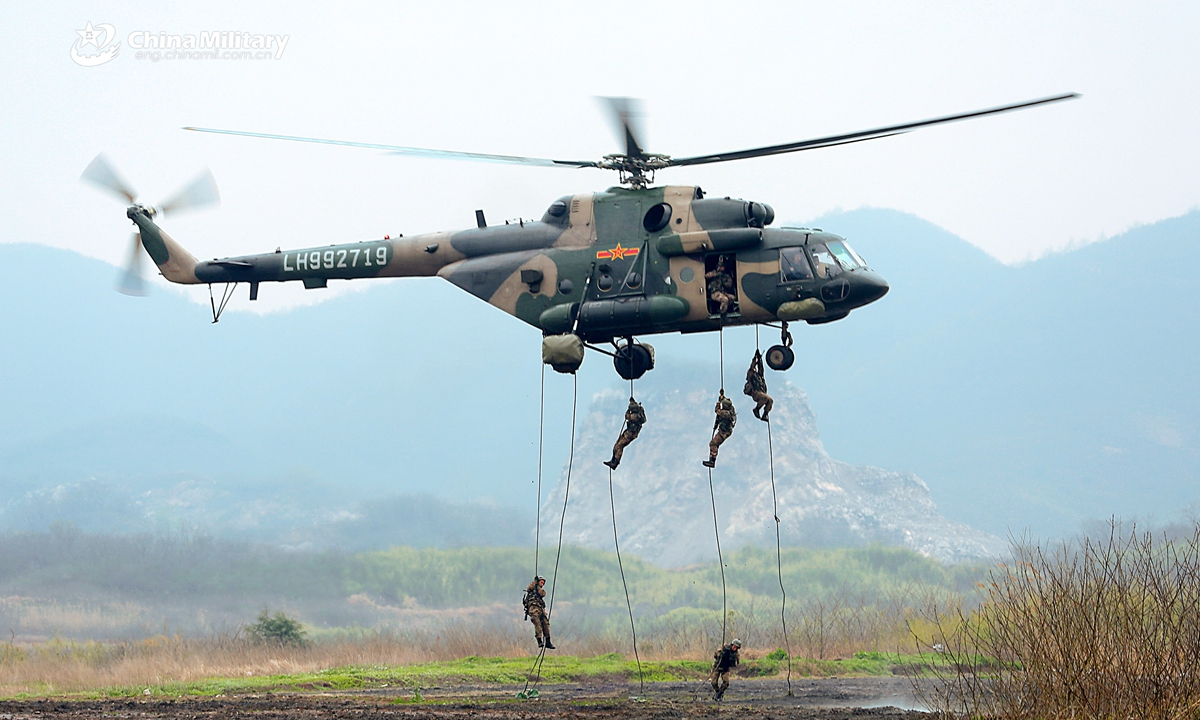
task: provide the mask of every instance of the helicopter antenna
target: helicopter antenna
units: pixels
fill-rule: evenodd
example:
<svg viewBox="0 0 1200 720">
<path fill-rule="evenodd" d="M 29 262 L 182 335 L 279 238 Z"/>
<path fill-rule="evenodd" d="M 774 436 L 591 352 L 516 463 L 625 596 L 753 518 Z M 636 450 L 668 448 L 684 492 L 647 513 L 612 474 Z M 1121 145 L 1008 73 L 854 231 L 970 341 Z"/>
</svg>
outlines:
<svg viewBox="0 0 1200 720">
<path fill-rule="evenodd" d="M 921 128 L 1015 111 L 1080 98 L 1078 93 L 1066 93 L 1043 98 L 978 110 L 843 134 L 728 152 L 676 158 L 669 155 L 647 152 L 642 142 L 640 104 L 633 99 L 618 97 L 599 98 L 607 106 L 611 117 L 625 147 L 625 152 L 606 155 L 599 161 L 566 160 L 441 150 L 424 148 L 195 127 L 182 128 L 191 131 L 269 139 L 336 145 L 381 150 L 393 154 L 446 159 L 470 160 L 547 167 L 576 168 L 598 168 L 618 171 L 620 184 L 636 189 L 644 189 L 654 182 L 655 172 L 664 168 L 717 163 L 824 148 L 893 136 Z"/>
</svg>

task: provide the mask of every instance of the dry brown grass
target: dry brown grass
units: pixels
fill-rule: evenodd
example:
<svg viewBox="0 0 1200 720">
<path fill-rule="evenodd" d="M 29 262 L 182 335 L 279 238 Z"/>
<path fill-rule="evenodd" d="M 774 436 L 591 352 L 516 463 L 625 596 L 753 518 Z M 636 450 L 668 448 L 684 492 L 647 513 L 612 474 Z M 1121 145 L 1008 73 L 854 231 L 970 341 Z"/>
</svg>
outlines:
<svg viewBox="0 0 1200 720">
<path fill-rule="evenodd" d="M 46 643 L 0 643 L 0 695 L 66 693 L 115 687 L 134 688 L 192 682 L 215 677 L 238 677 L 316 672 L 336 667 L 381 665 L 392 666 L 455 660 L 470 656 L 527 657 L 534 649 L 529 625 L 509 615 L 498 621 L 489 607 L 427 618 L 417 627 L 335 634 L 325 633 L 303 646 L 280 646 L 252 642 L 240 632 L 214 634 L 205 638 L 164 635 L 122 642 L 52 640 Z M 874 605 L 858 606 L 848 597 L 821 600 L 819 609 L 802 602 L 790 618 L 794 655 L 828 659 L 849 656 L 859 650 L 877 650 L 888 644 L 900 645 L 909 608 L 899 603 L 889 611 Z M 639 653 L 643 660 L 707 660 L 720 641 L 719 613 L 639 619 Z M 736 635 L 744 639 L 746 658 L 760 657 L 784 644 L 775 608 L 753 607 L 729 614 L 726 640 Z M 632 660 L 630 639 L 625 626 L 591 627 L 567 628 L 554 638 L 560 654 L 587 657 L 618 653 Z"/>
<path fill-rule="evenodd" d="M 971 616 L 957 610 L 936 616 L 945 652 L 958 670 L 928 701 L 948 715 L 1019 720 L 1051 718 L 1195 718 L 1200 707 L 1200 553 L 1200 526 L 1189 537 L 1175 538 L 1123 528 L 1114 521 L 1107 535 L 1045 548 L 1029 541 L 1015 542 L 1013 562 L 994 572 L 986 586 L 986 602 Z"/>
<path fill-rule="evenodd" d="M 457 623 L 439 629 L 400 634 L 382 632 L 328 639 L 299 646 L 285 646 L 253 642 L 237 634 L 198 639 L 178 636 L 160 636 L 120 643 L 53 641 L 24 647 L 11 644 L 0 645 L 0 695 L 64 693 L 111 687 L 136 687 L 195 681 L 207 678 L 302 673 L 353 665 L 406 665 L 472 656 L 514 657 L 528 654 L 528 639 L 514 630 Z"/>
</svg>

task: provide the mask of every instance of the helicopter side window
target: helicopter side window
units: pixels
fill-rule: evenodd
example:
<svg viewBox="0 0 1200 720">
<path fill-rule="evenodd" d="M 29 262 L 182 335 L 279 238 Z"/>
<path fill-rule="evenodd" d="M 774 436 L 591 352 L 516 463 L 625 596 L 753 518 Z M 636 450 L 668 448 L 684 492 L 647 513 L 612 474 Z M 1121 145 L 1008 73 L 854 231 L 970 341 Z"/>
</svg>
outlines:
<svg viewBox="0 0 1200 720">
<path fill-rule="evenodd" d="M 841 241 L 829 241 L 827 244 L 828 249 L 836 258 L 841 265 L 847 270 L 858 269 L 860 265 L 851 254 Z"/>
<path fill-rule="evenodd" d="M 810 245 L 810 251 L 816 272 L 816 276 L 821 279 L 828 279 L 840 274 L 841 269 L 833 255 L 823 242 Z"/>
<path fill-rule="evenodd" d="M 780 249 L 781 269 L 781 278 L 783 283 L 811 280 L 813 275 L 807 259 L 804 255 L 802 248 L 798 247 Z"/>
</svg>

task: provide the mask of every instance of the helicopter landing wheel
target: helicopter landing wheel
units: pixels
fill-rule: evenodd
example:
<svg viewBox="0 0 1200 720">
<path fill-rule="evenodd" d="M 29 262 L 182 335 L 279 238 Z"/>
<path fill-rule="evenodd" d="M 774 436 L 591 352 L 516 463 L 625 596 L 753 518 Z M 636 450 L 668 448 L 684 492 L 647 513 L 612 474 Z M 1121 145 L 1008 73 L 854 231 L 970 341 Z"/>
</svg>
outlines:
<svg viewBox="0 0 1200 720">
<path fill-rule="evenodd" d="M 765 355 L 766 364 L 772 369 L 776 371 L 786 371 L 794 364 L 795 356 L 791 348 L 780 345 L 774 345 L 768 349 Z"/>
<path fill-rule="evenodd" d="M 619 376 L 626 380 L 635 380 L 640 378 L 654 366 L 652 353 L 645 346 L 633 343 L 628 343 L 619 347 L 614 354 L 614 366 Z"/>
</svg>

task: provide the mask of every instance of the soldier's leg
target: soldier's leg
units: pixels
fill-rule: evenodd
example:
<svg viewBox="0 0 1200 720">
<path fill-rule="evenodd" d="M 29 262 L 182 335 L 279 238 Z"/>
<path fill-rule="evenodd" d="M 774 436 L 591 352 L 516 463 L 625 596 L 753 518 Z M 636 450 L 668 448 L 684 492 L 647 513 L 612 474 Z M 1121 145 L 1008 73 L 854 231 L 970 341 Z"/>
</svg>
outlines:
<svg viewBox="0 0 1200 720">
<path fill-rule="evenodd" d="M 719 671 L 714 667 L 710 673 L 709 680 L 715 694 L 719 692 L 719 679 L 720 675 Z"/>
<path fill-rule="evenodd" d="M 710 442 L 710 461 L 715 462 L 720 445 L 731 435 L 723 430 L 718 430 Z"/>
<path fill-rule="evenodd" d="M 609 464 L 611 468 L 615 469 L 622 459 L 624 449 L 633 441 L 634 437 L 628 430 L 624 430 L 620 435 L 612 451 L 612 458 Z"/>
<path fill-rule="evenodd" d="M 721 673 L 720 674 L 720 682 L 718 692 L 722 696 L 729 686 L 729 679 L 730 671 L 726 671 Z"/>
<path fill-rule="evenodd" d="M 752 396 L 756 403 L 754 410 L 754 415 L 763 421 L 767 420 L 769 413 L 773 406 L 773 399 L 763 391 L 756 391 Z"/>
<path fill-rule="evenodd" d="M 536 638 L 540 648 L 544 641 L 543 620 L 544 618 L 542 608 L 531 607 L 529 613 L 531 623 L 533 624 Z"/>
<path fill-rule="evenodd" d="M 552 643 L 550 625 L 548 617 L 545 613 L 541 614 L 542 629 L 545 639 L 545 645 L 546 649 L 556 649 Z"/>
</svg>

